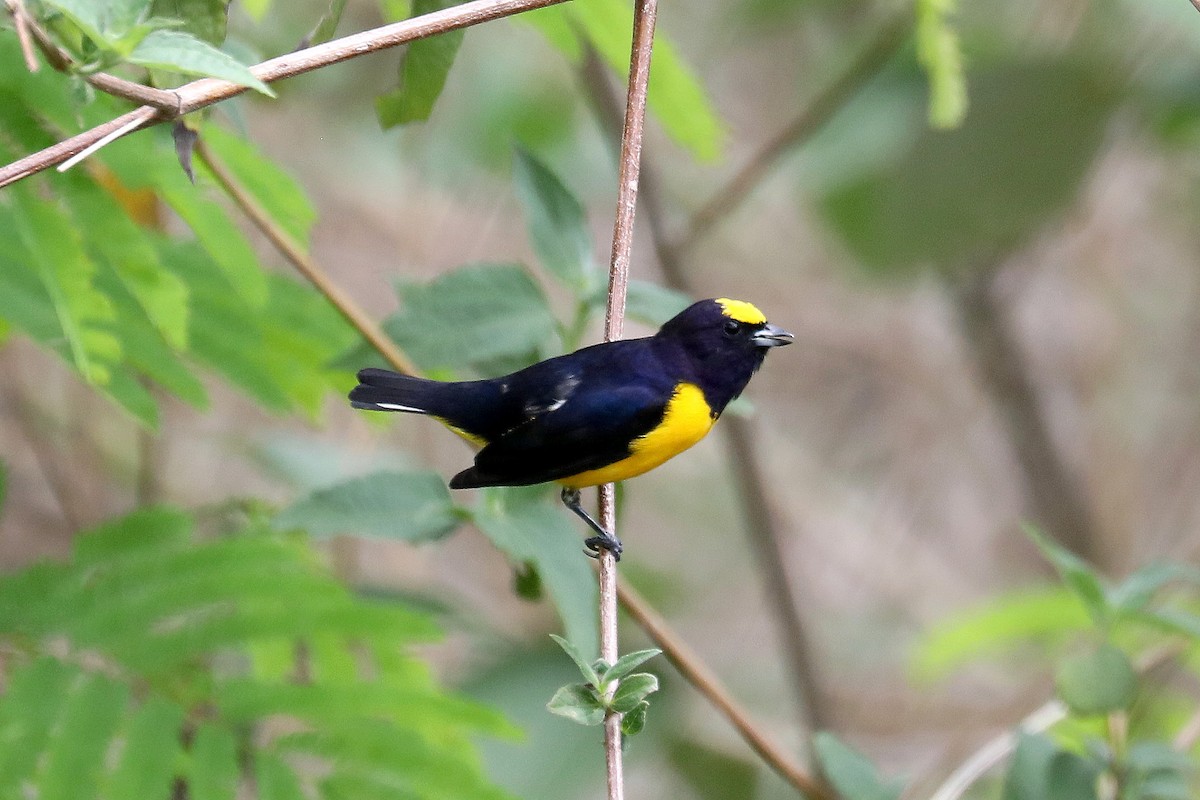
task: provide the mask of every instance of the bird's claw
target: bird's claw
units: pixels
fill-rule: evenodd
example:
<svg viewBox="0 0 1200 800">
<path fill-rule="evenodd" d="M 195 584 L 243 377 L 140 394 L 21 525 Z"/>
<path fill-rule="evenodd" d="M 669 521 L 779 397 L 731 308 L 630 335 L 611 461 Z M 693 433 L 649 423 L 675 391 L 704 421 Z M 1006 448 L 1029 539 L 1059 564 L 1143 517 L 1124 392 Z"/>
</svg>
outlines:
<svg viewBox="0 0 1200 800">
<path fill-rule="evenodd" d="M 591 557 L 598 559 L 601 551 L 607 551 L 611 553 L 616 561 L 620 561 L 623 550 L 623 546 L 619 539 L 607 534 L 587 538 L 584 543 L 588 550 L 584 552 Z"/>
</svg>

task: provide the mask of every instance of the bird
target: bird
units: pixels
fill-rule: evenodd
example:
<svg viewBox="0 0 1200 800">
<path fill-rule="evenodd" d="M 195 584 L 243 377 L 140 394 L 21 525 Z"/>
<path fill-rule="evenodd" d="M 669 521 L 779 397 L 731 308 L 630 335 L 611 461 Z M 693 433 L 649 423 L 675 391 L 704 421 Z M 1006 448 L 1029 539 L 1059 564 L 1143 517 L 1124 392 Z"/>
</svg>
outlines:
<svg viewBox="0 0 1200 800">
<path fill-rule="evenodd" d="M 348 394 L 351 405 L 358 409 L 429 415 L 478 448 L 473 465 L 453 476 L 448 485 L 453 489 L 528 485 L 552 482 L 562 485 L 561 501 L 597 534 L 584 542 L 595 558 L 605 549 L 619 561 L 624 546 L 581 507 L 580 489 L 632 478 L 656 467 L 700 441 L 761 366 L 769 349 L 794 342 L 792 334 L 770 322 L 754 304 L 725 297 L 697 301 L 667 321 L 652 336 L 605 342 L 553 357 L 500 377 L 465 381 L 438 381 L 371 367 L 357 372 L 358 385 Z"/>
</svg>

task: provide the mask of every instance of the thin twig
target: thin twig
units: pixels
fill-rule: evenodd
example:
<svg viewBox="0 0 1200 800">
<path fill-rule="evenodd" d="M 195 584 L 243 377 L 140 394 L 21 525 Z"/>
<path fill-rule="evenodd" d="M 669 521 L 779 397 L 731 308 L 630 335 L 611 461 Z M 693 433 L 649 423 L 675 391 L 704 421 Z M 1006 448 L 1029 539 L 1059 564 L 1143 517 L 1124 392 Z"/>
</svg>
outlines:
<svg viewBox="0 0 1200 800">
<path fill-rule="evenodd" d="M 618 590 L 622 606 L 626 612 L 664 653 L 682 676 L 728 719 L 742 737 L 772 770 L 811 800 L 833 800 L 834 796 L 818 779 L 806 772 L 792 760 L 791 756 L 768 737 L 754 722 L 702 660 L 647 602 L 629 584 L 621 583 Z"/>
<path fill-rule="evenodd" d="M 819 683 L 810 653 L 809 640 L 787 572 L 783 535 L 770 512 L 770 498 L 757 458 L 753 427 L 744 420 L 732 418 L 721 424 L 730 462 L 734 467 L 736 489 L 747 535 L 765 583 L 765 589 L 781 633 L 786 657 L 796 691 L 801 720 L 811 731 L 828 726 L 828 716 L 823 707 Z M 695 288 L 683 267 L 682 260 L 667 239 L 664 209 L 653 171 L 648 164 L 643 172 L 640 194 L 652 240 L 666 283 L 685 294 L 695 295 Z M 619 113 L 602 61 L 593 49 L 585 53 L 582 70 L 583 83 L 599 115 L 610 128 L 620 124 Z"/>
<path fill-rule="evenodd" d="M 271 59 L 251 68 L 251 72 L 265 84 L 292 77 L 353 58 L 449 31 L 560 3 L 566 0 L 473 0 L 463 4 L 348 36 Z M 152 106 L 143 106 L 121 118 L 81 133 L 71 138 L 0 168 L 0 188 L 58 164 L 92 145 L 136 116 L 143 121 L 140 128 L 165 121 L 175 116 L 192 112 L 243 93 L 248 87 L 217 79 L 205 78 L 187 84 L 171 91 L 179 97 L 178 107 L 169 115 Z"/>
<path fill-rule="evenodd" d="M 989 740 L 978 749 L 953 772 L 931 797 L 930 800 L 957 800 L 981 777 L 1006 758 L 1015 750 L 1018 740 L 1017 733 L 1006 731 Z M 1024 718 L 1018 726 L 1019 730 L 1025 733 L 1038 733 L 1046 730 L 1068 716 L 1066 707 L 1057 700 L 1050 700 Z"/>
<path fill-rule="evenodd" d="M 648 86 L 657 13 L 657 0 L 635 0 L 630 68 L 619 161 L 617 203 L 614 224 L 605 320 L 604 341 L 621 339 L 631 258 Z M 618 657 L 618 587 L 616 558 L 610 551 L 601 550 L 599 562 L 599 580 L 601 657 L 612 664 Z M 610 711 L 605 720 L 605 745 L 608 793 L 609 800 L 623 800 L 624 789 L 621 739 L 621 715 Z M 615 536 L 615 485 L 607 484 L 598 489 L 601 526 Z"/>
<path fill-rule="evenodd" d="M 40 65 L 34 52 L 30 30 L 31 22 L 22 0 L 7 0 L 7 6 L 13 19 L 17 34 L 20 48 L 27 68 L 30 72 L 39 72 Z"/>
<path fill-rule="evenodd" d="M 1200 11 L 1200 0 L 1191 0 L 1192 5 L 1199 11 Z"/>
<path fill-rule="evenodd" d="M 228 169 L 202 141 L 198 141 L 195 152 L 213 175 L 221 187 L 255 225 L 279 251 L 337 310 L 394 368 L 407 374 L 417 374 L 418 370 L 410 360 L 339 285 L 335 283 L 313 258 L 280 227 Z"/>
<path fill-rule="evenodd" d="M 773 137 L 720 189 L 699 209 L 692 215 L 682 236 L 672 247 L 679 259 L 718 223 L 738 208 L 784 156 L 822 127 L 854 94 L 890 60 L 907 38 L 913 22 L 912 4 L 903 4 L 902 8 L 886 21 L 860 53 L 837 78 L 807 104 L 793 120 Z"/>
</svg>

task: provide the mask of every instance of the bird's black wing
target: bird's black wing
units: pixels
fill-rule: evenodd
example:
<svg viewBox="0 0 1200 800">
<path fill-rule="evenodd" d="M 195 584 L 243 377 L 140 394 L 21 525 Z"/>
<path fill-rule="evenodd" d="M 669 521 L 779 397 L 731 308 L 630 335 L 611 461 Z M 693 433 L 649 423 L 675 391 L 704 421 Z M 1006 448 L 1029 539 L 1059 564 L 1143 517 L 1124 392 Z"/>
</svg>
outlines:
<svg viewBox="0 0 1200 800">
<path fill-rule="evenodd" d="M 556 480 L 611 464 L 629 455 L 631 441 L 653 430 L 662 420 L 671 393 L 648 385 L 601 388 L 579 391 L 556 407 L 547 408 L 493 441 L 478 453 L 473 467 L 458 474 L 450 483 L 452 488 L 526 485 Z"/>
</svg>

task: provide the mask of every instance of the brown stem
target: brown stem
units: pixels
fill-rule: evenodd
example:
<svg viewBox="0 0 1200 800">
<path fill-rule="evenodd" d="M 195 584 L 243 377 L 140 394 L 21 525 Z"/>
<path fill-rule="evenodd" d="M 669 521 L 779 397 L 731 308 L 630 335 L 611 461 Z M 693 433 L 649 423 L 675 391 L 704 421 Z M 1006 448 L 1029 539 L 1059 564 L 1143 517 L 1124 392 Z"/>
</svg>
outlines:
<svg viewBox="0 0 1200 800">
<path fill-rule="evenodd" d="M 680 258 L 721 221 L 738 208 L 786 154 L 805 141 L 820 128 L 872 77 L 890 60 L 907 38 L 913 22 L 912 4 L 902 4 L 902 8 L 884 23 L 866 46 L 841 74 L 812 99 L 793 120 L 773 137 L 721 188 L 699 209 L 691 216 L 684 233 L 671 249 L 675 251 L 674 258 Z"/>
<path fill-rule="evenodd" d="M 638 624 L 684 677 L 716 708 L 725 716 L 754 751 L 781 777 L 811 800 L 834 800 L 834 795 L 822 782 L 806 772 L 793 761 L 790 755 L 763 733 L 696 653 L 669 626 L 635 590 L 625 583 L 621 583 L 618 592 L 623 608 Z"/>
<path fill-rule="evenodd" d="M 604 341 L 612 341 L 621 338 L 624 318 L 631 257 L 649 78 L 657 13 L 657 0 L 635 0 L 630 69 L 619 160 L 617 202 L 613 234 L 605 319 Z M 607 550 L 601 550 L 599 564 L 601 657 L 612 664 L 619 654 L 617 618 L 618 598 L 617 564 L 615 556 Z M 610 711 L 605 720 L 605 742 L 608 800 L 623 800 L 624 788 L 621 741 L 621 715 Z M 599 488 L 600 521 L 605 530 L 615 537 L 615 485 L 607 484 Z"/>
<path fill-rule="evenodd" d="M 1002 302 L 997 296 L 998 261 L 994 260 L 969 271 L 954 288 L 954 297 L 968 350 L 978 372 L 982 387 L 1000 414 L 1014 448 L 1014 454 L 1020 467 L 1033 519 L 1059 542 L 1082 558 L 1093 561 L 1102 555 L 1097 525 L 1081 488 L 1055 443 L 1027 367 L 1025 354 L 1011 332 Z"/>
<path fill-rule="evenodd" d="M 22 0 L 8 0 L 7 6 L 13 19 L 20 47 L 27 69 L 31 72 L 38 72 L 41 67 L 34 52 L 30 30 L 32 22 L 25 8 Z"/>
<path fill-rule="evenodd" d="M 824 705 L 805 627 L 787 574 L 783 536 L 770 512 L 770 496 L 757 462 L 755 438 L 752 426 L 736 417 L 722 423 L 730 464 L 737 465 L 735 478 L 743 520 L 755 556 L 782 635 L 784 647 L 803 722 L 812 730 L 828 726 L 829 717 Z M 641 197 L 656 253 L 667 284 L 686 294 L 696 294 L 684 267 L 680 252 L 668 242 L 663 220 L 665 216 L 654 173 L 647 167 L 642 177 Z M 619 123 L 619 113 L 612 95 L 603 63 L 593 50 L 585 54 L 582 73 L 583 82 L 599 115 L 607 126 L 612 127 Z"/>
<path fill-rule="evenodd" d="M 1199 11 L 1200 11 L 1200 0 L 1191 0 L 1192 5 Z"/>
<path fill-rule="evenodd" d="M 271 59 L 250 68 L 253 75 L 266 83 L 272 83 L 350 59 L 441 33 L 560 3 L 567 0 L 472 0 L 463 4 L 348 36 Z M 187 84 L 171 91 L 180 98 L 178 105 L 169 115 L 152 106 L 145 105 L 130 113 L 0 168 L 0 188 L 65 161 L 101 141 L 106 136 L 121 130 L 123 135 L 178 115 L 189 113 L 243 93 L 248 87 L 217 79 L 205 78 Z M 141 124 L 122 130 L 132 119 L 139 119 Z"/>
<path fill-rule="evenodd" d="M 418 370 L 410 360 L 339 285 L 335 283 L 310 255 L 283 230 L 202 141 L 197 141 L 195 152 L 213 175 L 221 187 L 255 225 L 279 251 L 338 311 L 396 370 L 409 374 L 418 374 Z"/>
</svg>

